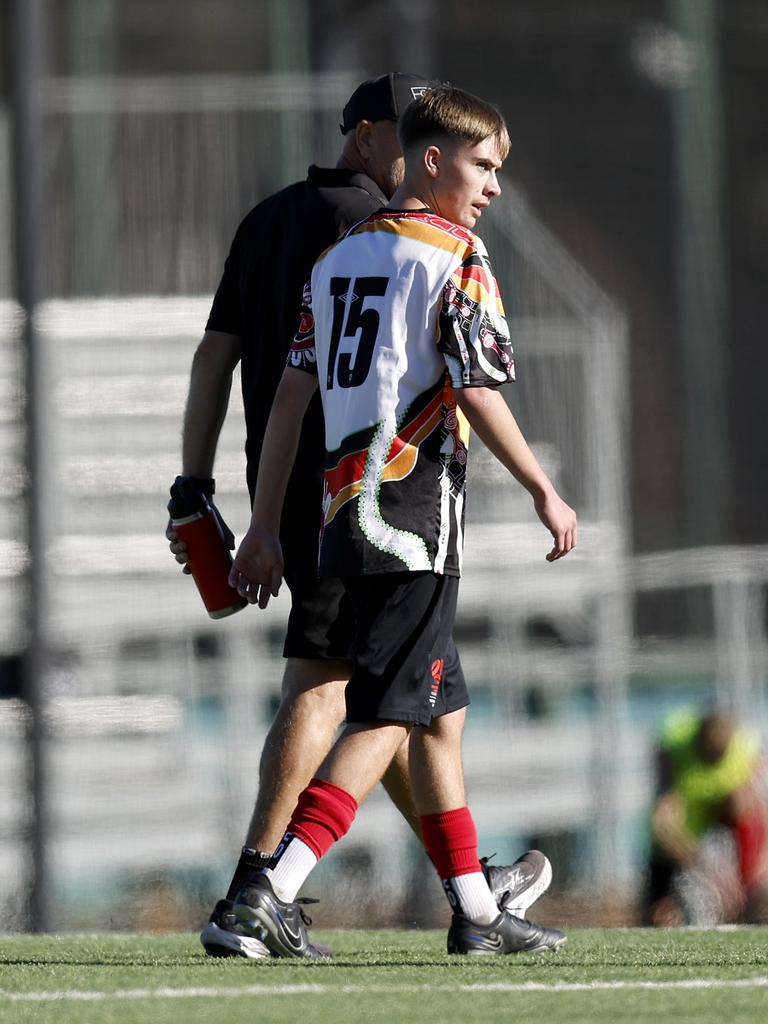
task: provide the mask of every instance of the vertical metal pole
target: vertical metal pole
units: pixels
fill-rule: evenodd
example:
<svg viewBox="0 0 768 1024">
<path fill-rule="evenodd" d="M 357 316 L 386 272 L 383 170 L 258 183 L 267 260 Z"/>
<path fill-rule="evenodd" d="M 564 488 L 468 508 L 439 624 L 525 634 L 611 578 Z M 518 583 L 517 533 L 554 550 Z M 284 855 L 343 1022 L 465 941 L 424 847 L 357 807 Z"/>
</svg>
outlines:
<svg viewBox="0 0 768 1024">
<path fill-rule="evenodd" d="M 718 702 L 723 708 L 731 710 L 736 716 L 762 732 L 766 724 L 765 707 L 762 697 L 762 685 L 755 655 L 755 640 L 761 633 L 761 606 L 759 588 L 747 570 L 734 570 L 730 578 L 718 578 L 713 587 L 713 598 L 718 661 Z"/>
<path fill-rule="evenodd" d="M 43 57 L 42 30 L 42 0 L 13 0 L 11 11 L 11 50 L 13 105 L 13 158 L 16 291 L 22 311 L 26 402 L 27 538 L 28 547 L 26 644 L 24 694 L 28 707 L 29 786 L 32 806 L 29 835 L 30 894 L 28 916 L 29 929 L 40 932 L 49 929 L 47 850 L 48 815 L 47 809 L 45 721 L 46 629 L 45 533 L 41 497 L 41 453 L 44 440 L 40 416 L 47 400 L 39 386 L 42 370 L 42 357 L 34 319 L 42 296 L 41 260 L 42 154 L 41 97 Z"/>
<path fill-rule="evenodd" d="M 279 76 L 293 72 L 309 75 L 310 69 L 310 13 L 308 0 L 272 0 L 270 9 L 271 57 L 272 71 Z M 275 174 L 274 187 L 282 187 L 289 182 L 305 176 L 310 157 L 309 148 L 311 141 L 311 120 L 306 110 L 298 109 L 295 100 L 285 88 L 284 93 L 286 107 L 276 112 L 278 124 L 279 158 L 277 167 L 272 169 Z"/>
<path fill-rule="evenodd" d="M 674 135 L 677 170 L 678 245 L 677 250 L 679 311 L 684 380 L 684 441 L 687 521 L 685 542 L 692 546 L 723 543 L 727 539 L 729 508 L 729 477 L 727 405 L 727 295 L 723 222 L 723 174 L 724 154 L 722 105 L 718 53 L 718 0 L 669 0 L 670 20 L 683 40 L 691 46 L 693 65 L 689 80 L 672 92 Z"/>
<path fill-rule="evenodd" d="M 596 462 L 592 480 L 597 520 L 605 531 L 600 554 L 595 560 L 594 572 L 603 574 L 603 584 L 596 600 L 594 615 L 595 641 L 594 675 L 597 703 L 595 746 L 596 849 L 594 878 L 602 883 L 604 896 L 627 886 L 631 876 L 623 788 L 632 766 L 628 761 L 629 699 L 628 695 L 629 653 L 632 629 L 632 614 L 626 562 L 630 541 L 627 453 L 628 421 L 627 326 L 624 317 L 613 309 L 591 324 L 592 342 L 588 351 L 585 378 L 590 383 L 584 411 L 589 427 L 588 448 Z"/>
<path fill-rule="evenodd" d="M 116 113 L 80 113 L 72 115 L 75 226 L 77 243 L 74 268 L 74 285 L 77 295 L 102 295 L 118 278 L 114 268 L 119 214 L 116 190 L 113 183 L 116 133 Z M 112 70 L 114 64 L 115 0 L 77 0 L 71 6 L 70 49 L 73 72 L 84 78 L 101 75 Z"/>
</svg>

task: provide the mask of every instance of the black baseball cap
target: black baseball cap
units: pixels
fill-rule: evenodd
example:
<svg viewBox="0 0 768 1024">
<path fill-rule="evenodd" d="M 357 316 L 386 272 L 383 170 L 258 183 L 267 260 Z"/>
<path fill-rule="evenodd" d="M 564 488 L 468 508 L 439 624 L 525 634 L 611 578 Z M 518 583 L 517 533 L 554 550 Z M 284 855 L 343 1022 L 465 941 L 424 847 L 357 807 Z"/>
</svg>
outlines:
<svg viewBox="0 0 768 1024">
<path fill-rule="evenodd" d="M 405 108 L 415 99 L 429 89 L 432 83 L 420 76 L 396 72 L 390 72 L 374 79 L 366 80 L 357 87 L 343 109 L 341 131 L 343 135 L 354 129 L 361 120 L 374 122 L 382 120 L 397 121 Z"/>
</svg>

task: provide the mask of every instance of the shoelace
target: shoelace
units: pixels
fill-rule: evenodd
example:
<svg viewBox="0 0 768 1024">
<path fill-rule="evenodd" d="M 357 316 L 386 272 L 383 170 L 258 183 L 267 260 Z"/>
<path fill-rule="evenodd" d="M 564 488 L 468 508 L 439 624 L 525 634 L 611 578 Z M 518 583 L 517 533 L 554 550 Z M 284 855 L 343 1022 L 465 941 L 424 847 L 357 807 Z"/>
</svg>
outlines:
<svg viewBox="0 0 768 1024">
<path fill-rule="evenodd" d="M 319 898 L 301 897 L 295 900 L 295 904 L 306 905 L 319 903 Z M 312 919 L 299 905 L 299 912 L 303 922 L 306 927 L 310 927 L 312 924 Z"/>
<path fill-rule="evenodd" d="M 505 910 L 511 901 L 513 894 L 513 888 L 509 888 L 500 893 L 497 902 L 500 909 Z M 483 867 L 487 868 L 491 860 L 496 856 L 496 852 L 480 858 L 480 862 Z M 510 879 L 513 887 L 519 876 L 519 869 L 515 868 Z"/>
</svg>

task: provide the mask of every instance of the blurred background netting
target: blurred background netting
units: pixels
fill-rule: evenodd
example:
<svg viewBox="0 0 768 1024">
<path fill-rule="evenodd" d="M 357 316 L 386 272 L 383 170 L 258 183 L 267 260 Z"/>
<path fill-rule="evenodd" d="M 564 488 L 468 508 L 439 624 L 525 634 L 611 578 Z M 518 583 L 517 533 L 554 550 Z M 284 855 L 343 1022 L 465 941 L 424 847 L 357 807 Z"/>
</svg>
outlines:
<svg viewBox="0 0 768 1024">
<path fill-rule="evenodd" d="M 647 848 L 653 744 L 666 713 L 682 705 L 728 707 L 766 734 L 768 579 L 765 281 L 768 277 L 768 162 L 762 101 L 768 79 L 768 6 L 755 0 L 474 0 L 397 0 L 48 0 L 43 5 L 42 216 L 36 251 L 41 281 L 35 324 L 41 377 L 31 410 L 25 385 L 24 324 L 14 267 L 14 107 L 7 73 L 0 98 L 0 878 L 2 927 L 100 928 L 195 928 L 226 886 L 252 807 L 261 744 L 278 701 L 287 600 L 214 623 L 166 550 L 167 489 L 180 467 L 180 427 L 189 369 L 235 228 L 259 199 L 338 157 L 340 109 L 359 80 L 391 69 L 447 79 L 496 103 L 507 117 L 513 142 L 500 198 L 479 225 L 500 282 L 516 348 L 519 381 L 506 394 L 542 463 L 580 515 L 580 546 L 562 565 L 546 565 L 547 539 L 525 496 L 477 443 L 473 452 L 464 579 L 456 635 L 474 698 L 465 740 L 466 776 L 483 852 L 507 863 L 532 844 L 546 850 L 556 867 L 549 908 L 559 921 L 632 923 Z M 437 882 L 397 814 L 377 792 L 312 882 L 324 898 L 315 919 L 321 924 L 434 923 L 445 916 Z M 242 407 L 236 383 L 216 462 L 218 504 L 238 537 L 247 524 Z M 29 556 L 26 428 L 32 419 L 42 431 L 41 549 Z M 46 653 L 33 715 L 20 687 L 30 636 Z M 10 60 L 12 2 L 0 8 L 3 66 Z M 30 901 L 36 863 L 47 865 L 43 910 Z M 42 619 L 29 634 L 29 594 L 41 596 Z M 31 560 L 41 567 L 42 593 L 29 584 Z"/>
</svg>

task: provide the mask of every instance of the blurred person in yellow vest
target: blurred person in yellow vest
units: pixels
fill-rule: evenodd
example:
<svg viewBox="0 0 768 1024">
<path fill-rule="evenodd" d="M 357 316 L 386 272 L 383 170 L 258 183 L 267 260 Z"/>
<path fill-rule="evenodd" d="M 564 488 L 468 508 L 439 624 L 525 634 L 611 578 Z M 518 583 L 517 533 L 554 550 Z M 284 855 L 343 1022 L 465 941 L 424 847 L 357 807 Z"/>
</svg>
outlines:
<svg viewBox="0 0 768 1024">
<path fill-rule="evenodd" d="M 674 712 L 664 723 L 657 750 L 657 791 L 651 818 L 652 843 L 642 910 L 644 923 L 659 926 L 687 924 L 712 925 L 726 922 L 768 920 L 768 790 L 766 786 L 766 766 L 758 733 L 722 711 L 703 713 L 686 707 Z"/>
</svg>

